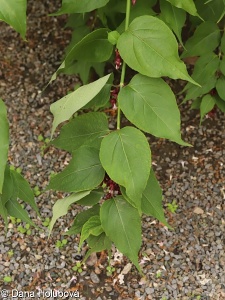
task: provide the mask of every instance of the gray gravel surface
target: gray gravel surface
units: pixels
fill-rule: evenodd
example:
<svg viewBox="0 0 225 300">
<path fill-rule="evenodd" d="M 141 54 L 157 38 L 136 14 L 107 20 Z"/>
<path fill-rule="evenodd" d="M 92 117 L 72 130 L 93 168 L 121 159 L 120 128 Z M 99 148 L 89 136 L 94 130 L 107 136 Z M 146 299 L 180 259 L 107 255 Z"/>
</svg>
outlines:
<svg viewBox="0 0 225 300">
<path fill-rule="evenodd" d="M 79 208 L 74 206 L 67 216 L 58 221 L 49 240 L 47 230 L 41 222 L 52 215 L 52 207 L 56 199 L 64 196 L 60 193 L 42 193 L 36 200 L 40 209 L 41 219 L 27 206 L 31 218 L 44 229 L 40 232 L 32 228 L 30 235 L 19 232 L 18 227 L 24 224 L 14 224 L 10 223 L 8 233 L 4 236 L 2 219 L 0 222 L 0 287 L 7 290 L 30 291 L 79 291 L 81 299 L 154 299 L 181 299 L 205 299 L 220 300 L 225 299 L 225 253 L 224 248 L 225 200 L 225 117 L 218 110 L 213 119 L 207 119 L 199 127 L 199 115 L 185 105 L 182 109 L 182 136 L 194 147 L 186 148 L 165 140 L 150 137 L 154 169 L 164 192 L 165 215 L 174 230 L 168 230 L 152 218 L 143 217 L 143 242 L 140 253 L 140 261 L 143 267 L 144 276 L 140 276 L 128 260 L 114 249 L 111 263 L 116 268 L 112 276 L 106 274 L 106 260 L 102 259 L 99 265 L 99 256 L 92 255 L 80 274 L 72 269 L 77 263 L 78 238 L 74 236 L 67 238 L 67 244 L 59 249 L 55 244 L 64 238 L 62 234 L 71 224 Z M 38 142 L 38 135 L 42 135 L 46 138 L 50 136 L 52 117 L 49 110 L 50 104 L 65 95 L 76 84 L 77 78 L 61 76 L 41 95 L 41 92 L 62 59 L 64 49 L 70 40 L 70 31 L 62 29 L 66 21 L 66 16 L 56 18 L 46 16 L 60 6 L 60 0 L 53 5 L 36 1 L 28 4 L 28 27 L 27 42 L 22 41 L 17 34 L 5 24 L 0 23 L 1 40 L 0 45 L 0 96 L 7 104 L 10 123 L 11 139 L 9 162 L 16 167 L 20 168 L 32 187 L 38 186 L 41 192 L 48 183 L 51 170 L 57 172 L 65 167 L 70 158 L 65 152 L 51 148 L 45 155 L 41 154 L 42 142 Z M 171 212 L 166 205 L 176 200 L 178 207 L 175 213 Z M 4 276 L 10 276 L 12 280 L 9 284 L 3 281 Z M 46 294 L 43 299 L 54 299 Z M 86 247 L 81 252 L 85 253 Z"/>
</svg>

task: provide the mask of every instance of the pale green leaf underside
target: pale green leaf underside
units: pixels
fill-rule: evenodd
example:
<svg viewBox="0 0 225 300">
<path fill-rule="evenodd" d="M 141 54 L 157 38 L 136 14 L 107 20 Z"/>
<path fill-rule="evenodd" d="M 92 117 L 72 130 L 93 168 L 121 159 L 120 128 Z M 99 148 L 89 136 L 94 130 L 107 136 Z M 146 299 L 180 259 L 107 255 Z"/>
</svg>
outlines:
<svg viewBox="0 0 225 300">
<path fill-rule="evenodd" d="M 132 127 L 125 127 L 121 129 L 113 132 L 106 136 L 102 141 L 100 151 L 100 158 L 102 165 L 112 180 L 125 187 L 127 195 L 135 202 L 140 200 L 142 193 L 145 188 L 150 173 L 151 159 L 151 151 L 147 140 L 143 133 L 137 129 Z"/>
<path fill-rule="evenodd" d="M 73 92 L 67 95 L 61 99 L 51 105 L 50 108 L 51 111 L 54 116 L 54 119 L 52 127 L 52 135 L 59 124 L 69 119 L 73 114 L 84 106 L 96 96 L 101 90 L 107 82 L 111 74 L 109 74 L 89 84 L 82 86 Z"/>
<path fill-rule="evenodd" d="M 156 17 L 150 16 L 141 16 L 134 19 L 132 23 L 129 25 L 128 30 L 123 33 L 118 40 L 117 46 L 121 56 L 128 65 L 128 66 L 142 74 L 151 77 L 158 77 L 167 76 L 174 79 L 178 79 L 178 78 L 186 80 L 196 84 L 196 82 L 188 75 L 185 64 L 179 59 L 178 52 L 178 47 L 176 39 L 172 32 L 167 25 Z"/>
<path fill-rule="evenodd" d="M 23 39 L 25 39 L 26 29 L 26 18 L 27 0 L 0 0 L 0 20 L 4 21 L 5 22 L 14 28 L 20 34 Z"/>
<path fill-rule="evenodd" d="M 115 244 L 117 248 L 133 262 L 136 267 L 140 270 L 140 267 L 138 263 L 138 252 L 140 248 L 141 244 L 141 220 L 137 210 L 126 201 L 124 200 L 122 196 L 120 196 L 104 202 L 100 210 L 100 217 L 103 228 L 107 235 Z"/>
<path fill-rule="evenodd" d="M 118 99 L 121 108 L 126 117 L 130 121 L 142 130 L 161 138 L 166 138 L 176 142 L 182 145 L 189 145 L 181 140 L 180 125 L 180 114 L 174 94 L 168 85 L 160 78 L 151 78 L 138 74 L 133 77 L 130 83 L 121 90 L 119 94 Z"/>
<path fill-rule="evenodd" d="M 63 199 L 60 199 L 54 204 L 53 209 L 53 216 L 49 225 L 49 236 L 50 236 L 52 229 L 57 219 L 67 214 L 69 206 L 73 203 L 74 203 L 78 201 L 83 198 L 89 194 L 90 194 L 90 191 L 83 191 L 72 195 Z"/>
</svg>

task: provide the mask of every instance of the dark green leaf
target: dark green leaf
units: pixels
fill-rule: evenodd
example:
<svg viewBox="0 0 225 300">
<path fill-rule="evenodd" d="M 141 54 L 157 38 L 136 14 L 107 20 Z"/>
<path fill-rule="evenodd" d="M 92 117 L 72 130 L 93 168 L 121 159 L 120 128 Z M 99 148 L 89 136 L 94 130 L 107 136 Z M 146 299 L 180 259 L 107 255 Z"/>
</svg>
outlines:
<svg viewBox="0 0 225 300">
<path fill-rule="evenodd" d="M 171 28 L 176 35 L 180 43 L 183 45 L 181 36 L 181 32 L 183 27 L 185 23 L 186 17 L 186 12 L 174 6 L 170 3 L 164 0 L 161 0 L 160 3 L 161 14 L 160 15 L 161 19 Z"/>
<path fill-rule="evenodd" d="M 48 189 L 58 190 L 68 192 L 76 192 L 88 190 L 91 190 L 98 186 L 102 181 L 104 177 L 105 172 L 101 165 L 99 158 L 99 150 L 95 148 L 87 146 L 82 146 L 73 152 L 73 157 L 69 164 L 62 172 L 51 178 L 49 185 L 47 188 Z"/>
<path fill-rule="evenodd" d="M 224 113 L 225 113 L 225 101 L 223 100 L 217 95 L 218 96 L 214 97 L 216 104 L 220 110 Z"/>
<path fill-rule="evenodd" d="M 87 145 L 99 148 L 103 137 L 109 132 L 108 125 L 108 121 L 106 115 L 103 113 L 96 112 L 84 114 L 74 118 L 67 124 L 62 127 L 61 132 L 58 138 L 57 138 L 51 142 L 54 146 L 71 152 L 77 149 L 83 145 Z"/>
<path fill-rule="evenodd" d="M 181 57 L 183 58 L 185 57 L 198 56 L 202 55 L 207 54 L 215 50 L 218 46 L 220 42 L 220 31 L 218 27 L 215 23 L 211 22 L 203 22 L 203 23 L 199 25 L 195 31 L 193 36 L 190 38 L 188 40 L 185 44 L 185 49 L 186 49 L 183 53 Z"/>
<path fill-rule="evenodd" d="M 22 200 L 29 204 L 37 213 L 39 213 L 38 210 L 37 204 L 35 203 L 33 190 L 30 187 L 27 181 L 17 172 L 13 170 L 10 170 L 14 185 L 14 197 Z"/>
<path fill-rule="evenodd" d="M 10 170 L 8 165 L 7 164 L 5 169 L 4 176 L 4 182 L 2 191 L 2 195 L 0 195 L 0 214 L 3 218 L 5 223 L 5 228 L 7 228 L 8 221 L 7 219 L 8 213 L 6 208 L 6 204 L 9 199 L 13 196 L 14 189 L 13 185 L 13 181 L 11 177 Z"/>
<path fill-rule="evenodd" d="M 22 207 L 17 201 L 15 198 L 11 197 L 6 203 L 6 208 L 7 210 L 9 215 L 20 219 L 29 224 L 35 227 L 37 226 L 31 221 L 31 220 L 26 210 L 22 208 Z"/>
<path fill-rule="evenodd" d="M 112 242 L 110 240 L 105 234 L 105 233 L 100 234 L 102 235 L 96 236 L 91 235 L 87 240 L 88 244 L 91 249 L 89 249 L 85 256 L 83 260 L 84 263 L 90 255 L 94 252 L 99 252 L 104 250 L 108 250 L 109 251 L 111 247 Z"/>
<path fill-rule="evenodd" d="M 133 77 L 130 83 L 121 90 L 118 96 L 118 100 L 121 108 L 126 117 L 130 121 L 142 130 L 162 138 L 166 138 L 176 142 L 182 145 L 189 145 L 183 141 L 182 142 L 180 131 L 180 115 L 174 94 L 168 85 L 160 78 L 151 78 L 138 74 Z"/>
<path fill-rule="evenodd" d="M 170 228 L 172 227 L 167 223 L 167 222 L 165 218 L 163 209 L 162 204 L 162 191 L 152 169 L 151 170 L 151 171 L 149 179 L 146 187 L 143 193 L 143 195 L 141 201 L 141 205 L 143 213 L 147 215 L 155 217 L 157 219 L 166 226 Z"/>
<path fill-rule="evenodd" d="M 216 89 L 218 93 L 218 94 L 222 100 L 223 99 L 225 102 L 225 77 L 223 76 L 222 76 L 219 78 L 218 79 L 216 83 Z"/>
<path fill-rule="evenodd" d="M 108 40 L 108 28 L 101 28 L 92 32 L 87 35 L 80 41 L 73 46 L 71 48 L 68 52 L 64 60 L 61 64 L 57 70 L 53 75 L 49 83 L 55 80 L 58 74 L 64 71 L 65 67 L 67 69 L 77 60 L 81 60 L 82 63 L 86 63 L 101 62 L 105 61 L 109 59 L 112 53 L 113 47 Z"/>
<path fill-rule="evenodd" d="M 208 94 L 209 95 L 205 95 L 202 99 L 200 107 L 200 116 L 201 114 L 200 125 L 202 121 L 204 116 L 213 109 L 214 105 L 215 105 L 215 101 L 213 97 L 212 96 Z"/>
<path fill-rule="evenodd" d="M 132 261 L 140 272 L 140 267 L 138 263 L 138 253 L 140 249 L 141 243 L 141 220 L 138 211 L 126 201 L 124 200 L 122 196 L 118 196 L 118 197 L 105 201 L 102 206 L 100 210 L 100 217 L 103 228 L 106 234 L 115 244 L 118 249 Z"/>
<path fill-rule="evenodd" d="M 101 224 L 100 218 L 97 214 L 96 216 L 92 216 L 83 226 L 82 228 L 80 240 L 79 245 L 79 249 L 83 243 L 90 235 L 99 236 L 103 231 Z"/>
<path fill-rule="evenodd" d="M 91 191 L 91 193 L 82 199 L 76 202 L 76 204 L 82 205 L 85 206 L 92 206 L 96 204 L 100 201 L 104 194 L 102 188 L 99 188 L 99 189 Z"/>
<path fill-rule="evenodd" d="M 74 222 L 69 231 L 68 231 L 63 234 L 67 235 L 71 235 L 80 233 L 84 224 L 93 216 L 99 215 L 100 208 L 99 204 L 97 204 L 92 207 L 91 208 L 81 212 L 75 217 Z"/>
<path fill-rule="evenodd" d="M 206 4 L 206 1 L 200 0 L 195 0 L 195 3 L 197 10 L 202 18 L 206 21 L 212 21 L 216 23 L 223 17 L 225 5 L 224 0 L 216 0 L 208 1 Z"/>
<path fill-rule="evenodd" d="M 194 86 L 188 83 L 185 88 L 184 91 L 188 90 L 187 94 L 184 100 L 184 102 L 190 99 L 195 99 L 202 95 L 206 94 L 207 93 L 212 89 L 215 87 L 217 79 L 216 77 L 216 73 L 219 67 L 220 60 L 219 59 L 217 55 L 213 53 L 209 53 L 200 57 L 197 61 L 195 65 L 194 71 L 192 76 L 194 80 L 195 80 L 201 84 L 201 87 Z"/>
</svg>

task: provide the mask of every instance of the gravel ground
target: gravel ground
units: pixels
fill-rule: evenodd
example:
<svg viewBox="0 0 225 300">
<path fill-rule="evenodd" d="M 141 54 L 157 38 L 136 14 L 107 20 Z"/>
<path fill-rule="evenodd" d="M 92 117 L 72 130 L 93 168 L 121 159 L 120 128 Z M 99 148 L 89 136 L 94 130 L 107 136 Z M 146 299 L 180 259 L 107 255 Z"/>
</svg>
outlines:
<svg viewBox="0 0 225 300">
<path fill-rule="evenodd" d="M 42 232 L 32 228 L 31 234 L 20 233 L 18 228 L 21 224 L 10 224 L 7 236 L 3 232 L 4 225 L 0 219 L 0 227 L 2 231 L 0 238 L 0 287 L 7 290 L 32 291 L 39 289 L 43 291 L 79 291 L 80 295 L 79 299 L 154 299 L 181 299 L 205 299 L 220 300 L 225 299 L 225 253 L 224 249 L 225 203 L 225 117 L 218 110 L 213 119 L 207 119 L 199 127 L 199 115 L 184 106 L 182 110 L 182 133 L 185 140 L 192 144 L 193 148 L 185 148 L 171 142 L 150 137 L 153 159 L 154 169 L 164 191 L 165 214 L 174 231 L 168 230 L 152 218 L 147 217 L 143 218 L 143 242 L 140 253 L 140 258 L 145 276 L 140 276 L 128 260 L 114 249 L 111 263 L 116 267 L 112 277 L 106 274 L 106 259 L 93 254 L 80 274 L 72 269 L 79 259 L 77 255 L 78 239 L 74 236 L 67 238 L 68 242 L 65 246 L 57 248 L 55 244 L 65 238 L 62 234 L 71 223 L 79 208 L 74 206 L 67 216 L 58 221 L 49 240 L 47 238 L 48 232 L 41 222 L 46 218 L 51 216 L 51 210 L 55 200 L 63 196 L 61 193 L 42 193 L 36 200 L 40 209 L 42 220 L 37 217 L 34 212 L 27 207 L 33 220 L 42 227 Z M 63 50 L 70 40 L 70 30 L 62 30 L 66 17 L 50 18 L 46 14 L 55 11 L 56 6 L 60 7 L 60 0 L 53 5 L 48 4 L 44 5 L 41 1 L 36 1 L 28 7 L 28 27 L 27 42 L 23 42 L 16 33 L 5 24 L 0 23 L 1 36 L 0 49 L 0 96 L 7 104 L 10 123 L 11 141 L 9 160 L 11 164 L 22 169 L 22 173 L 28 180 L 33 189 L 37 185 L 41 191 L 48 183 L 51 170 L 57 172 L 65 167 L 69 160 L 69 155 L 52 147 L 45 155 L 41 154 L 42 142 L 38 142 L 38 135 L 42 135 L 46 138 L 50 136 L 52 117 L 49 111 L 50 104 L 65 95 L 76 83 L 77 78 L 61 76 L 41 95 L 41 92 L 55 70 L 63 56 Z M 178 206 L 176 212 L 172 213 L 166 205 L 174 200 Z M 10 276 L 13 280 L 9 283 L 3 282 L 4 276 Z M 46 293 L 43 299 L 55 299 Z M 81 252 L 87 251 L 84 246 Z"/>
</svg>

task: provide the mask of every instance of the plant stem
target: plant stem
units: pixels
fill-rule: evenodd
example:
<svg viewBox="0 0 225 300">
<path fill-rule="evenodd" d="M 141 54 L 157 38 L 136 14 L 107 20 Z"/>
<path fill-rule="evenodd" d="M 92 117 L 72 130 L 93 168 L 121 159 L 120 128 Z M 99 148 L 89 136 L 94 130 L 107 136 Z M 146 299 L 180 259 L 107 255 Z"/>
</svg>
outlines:
<svg viewBox="0 0 225 300">
<path fill-rule="evenodd" d="M 125 29 L 125 32 L 128 29 L 130 16 L 131 0 L 127 0 L 126 11 Z M 123 86 L 124 86 L 124 82 L 126 69 L 126 64 L 123 60 L 122 69 L 120 83 L 120 91 Z M 119 105 L 118 103 L 117 120 L 117 129 L 120 129 L 121 114 L 121 110 Z"/>
</svg>

